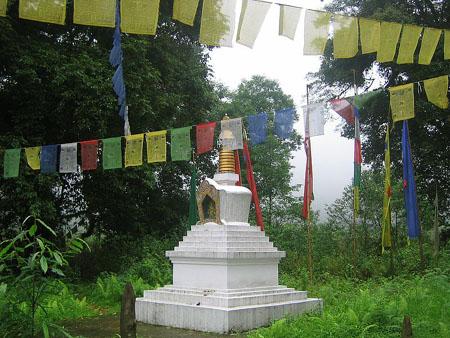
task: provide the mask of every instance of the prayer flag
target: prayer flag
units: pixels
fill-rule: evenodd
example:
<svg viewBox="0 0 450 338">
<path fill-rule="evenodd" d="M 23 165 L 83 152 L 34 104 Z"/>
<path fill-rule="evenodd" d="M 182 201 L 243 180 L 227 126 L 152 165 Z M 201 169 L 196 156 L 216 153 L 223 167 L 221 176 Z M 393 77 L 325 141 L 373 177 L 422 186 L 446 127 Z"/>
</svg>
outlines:
<svg viewBox="0 0 450 338">
<path fill-rule="evenodd" d="M 239 176 L 239 180 L 236 183 L 237 186 L 242 186 L 242 180 L 241 169 L 239 152 L 238 150 L 234 150 L 235 169 L 235 173 Z"/>
<path fill-rule="evenodd" d="M 252 115 L 248 116 L 248 121 L 250 141 L 253 146 L 262 143 L 266 141 L 267 135 L 267 125 L 268 117 L 267 113 L 263 112 L 256 115 Z"/>
<path fill-rule="evenodd" d="M 122 141 L 121 137 L 115 137 L 113 138 L 102 139 L 103 151 L 103 169 L 106 170 L 111 169 L 122 168 Z"/>
<path fill-rule="evenodd" d="M 380 31 L 380 43 L 377 55 L 377 61 L 381 63 L 384 62 L 389 62 L 393 61 L 397 48 L 399 38 L 402 28 L 402 24 L 395 23 L 389 22 L 381 22 Z"/>
<path fill-rule="evenodd" d="M 236 0 L 203 0 L 202 14 L 201 21 L 199 42 L 211 46 L 222 46 L 231 47 L 234 33 Z"/>
<path fill-rule="evenodd" d="M 419 64 L 428 65 L 430 64 L 435 52 L 438 43 L 442 32 L 442 30 L 433 28 L 425 28 L 422 38 L 421 47 L 419 54 L 419 58 L 418 62 Z"/>
<path fill-rule="evenodd" d="M 331 15 L 331 13 L 317 11 L 311 10 L 306 10 L 305 15 L 304 42 L 303 55 L 323 55 L 326 44 L 328 37 L 329 26 Z"/>
<path fill-rule="evenodd" d="M 195 18 L 197 11 L 199 0 L 174 0 L 173 11 L 173 19 L 188 25 L 193 26 Z"/>
<path fill-rule="evenodd" d="M 166 140 L 167 130 L 162 130 L 164 131 L 159 131 L 146 133 L 147 151 L 147 162 L 149 163 L 166 162 L 167 150 Z"/>
<path fill-rule="evenodd" d="M 222 143 L 223 150 L 230 150 L 243 149 L 242 118 L 236 118 L 235 119 L 221 120 L 221 132 L 219 138 Z"/>
<path fill-rule="evenodd" d="M 426 94 L 429 102 L 430 102 L 442 109 L 448 109 L 448 95 L 447 97 L 448 89 L 448 75 L 442 76 L 426 80 L 424 80 L 424 85 Z"/>
<path fill-rule="evenodd" d="M 25 152 L 28 165 L 34 170 L 39 170 L 40 168 L 40 155 L 41 147 L 37 146 L 39 147 L 31 147 L 25 148 Z"/>
<path fill-rule="evenodd" d="M 390 105 L 392 113 L 392 117 L 394 122 L 407 119 L 414 118 L 415 114 L 414 105 L 414 88 L 413 83 L 403 85 L 389 88 L 390 96 Z"/>
<path fill-rule="evenodd" d="M 313 198 L 313 174 L 312 161 L 311 144 L 310 137 L 306 133 L 306 128 L 305 131 L 305 138 L 304 145 L 306 156 L 305 180 L 304 183 L 303 207 L 302 214 L 304 219 L 309 220 L 310 216 L 310 205 Z"/>
<path fill-rule="evenodd" d="M 294 40 L 298 24 L 301 16 L 302 8 L 299 8 L 287 5 L 280 5 L 279 29 L 279 35 L 287 37 Z"/>
<path fill-rule="evenodd" d="M 295 108 L 289 108 L 276 111 L 274 120 L 275 128 L 275 135 L 282 139 L 286 139 L 290 137 L 293 130 L 293 126 L 296 114 Z"/>
<path fill-rule="evenodd" d="M 354 121 L 355 117 L 354 115 L 354 111 L 351 104 L 346 100 L 344 99 L 334 99 L 330 101 L 330 102 L 332 109 L 343 118 L 345 119 L 348 124 L 353 125 L 354 125 Z"/>
<path fill-rule="evenodd" d="M 58 151 L 59 145 L 45 145 L 47 146 L 42 146 L 41 153 L 41 159 L 40 157 L 41 162 L 40 165 L 41 169 L 41 173 L 45 174 L 49 174 L 54 173 L 57 171 L 58 156 Z"/>
<path fill-rule="evenodd" d="M 126 141 L 125 154 L 125 167 L 138 166 L 142 165 L 143 161 L 142 159 L 143 147 L 144 134 L 133 135 L 125 136 Z"/>
<path fill-rule="evenodd" d="M 337 58 L 350 58 L 355 56 L 358 52 L 358 41 L 359 37 L 358 24 L 358 18 L 334 14 L 334 39 L 333 37 L 334 57 Z"/>
<path fill-rule="evenodd" d="M 214 142 L 214 134 L 216 125 L 216 121 L 207 123 L 200 124 L 196 126 L 196 136 L 197 150 L 197 154 L 200 154 L 208 152 L 212 150 Z"/>
<path fill-rule="evenodd" d="M 358 217 L 360 206 L 360 199 L 361 177 L 362 151 L 361 150 L 360 127 L 359 119 L 360 115 L 357 107 L 353 105 L 352 108 L 354 112 L 355 137 L 354 144 L 354 176 L 353 180 L 354 198 L 354 213 L 355 217 Z"/>
<path fill-rule="evenodd" d="M 86 171 L 93 170 L 97 169 L 98 147 L 98 140 L 89 140 L 91 141 L 86 141 L 80 142 L 81 150 L 81 160 L 82 164 L 81 167 L 83 171 Z"/>
<path fill-rule="evenodd" d="M 270 9 L 271 4 L 269 3 L 252 0 L 243 0 L 237 36 L 237 42 L 246 46 L 252 48 L 269 9 Z"/>
<path fill-rule="evenodd" d="M 69 143 L 67 144 L 61 144 L 60 147 L 60 153 L 59 172 L 62 173 L 73 173 L 77 172 L 77 143 Z"/>
<path fill-rule="evenodd" d="M 191 139 L 190 132 L 192 127 L 185 127 L 183 128 L 171 129 L 171 157 L 172 161 L 189 161 L 192 156 Z"/>
<path fill-rule="evenodd" d="M 160 0 L 120 0 L 121 18 L 121 30 L 126 33 L 138 34 L 155 35 L 158 23 Z"/>
<path fill-rule="evenodd" d="M 192 167 L 191 177 L 190 184 L 190 196 L 189 211 L 189 215 L 188 219 L 189 221 L 189 225 L 194 225 L 199 221 L 198 212 L 196 195 L 197 193 L 197 170 L 194 162 L 194 164 Z"/>
<path fill-rule="evenodd" d="M 380 43 L 380 23 L 381 22 L 369 19 L 361 18 L 359 19 L 360 37 L 362 54 L 378 52 L 379 47 Z"/>
<path fill-rule="evenodd" d="M 0 16 L 6 16 L 7 8 L 7 0 L 0 0 Z"/>
<path fill-rule="evenodd" d="M 311 103 L 303 107 L 303 112 L 305 131 L 305 137 L 312 137 L 317 136 L 324 135 L 324 127 L 325 121 L 324 117 L 325 107 L 324 103 Z"/>
<path fill-rule="evenodd" d="M 65 21 L 66 13 L 66 0 L 19 0 L 19 18 L 24 19 L 42 22 L 64 25 Z"/>
<path fill-rule="evenodd" d="M 412 239 L 419 237 L 420 233 L 417 202 L 416 189 L 410 145 L 408 125 L 407 121 L 403 121 L 402 138 L 402 149 L 403 171 L 403 181 L 404 197 L 406 213 L 408 233 L 408 237 Z"/>
<path fill-rule="evenodd" d="M 404 25 L 402 30 L 399 50 L 397 58 L 397 64 L 409 64 L 413 63 L 414 59 L 414 54 L 417 47 L 420 36 L 423 29 L 422 27 L 414 25 Z"/>
<path fill-rule="evenodd" d="M 444 35 L 444 60 L 449 60 L 450 58 L 450 30 L 445 30 Z"/>
<path fill-rule="evenodd" d="M 115 27 L 116 0 L 74 0 L 74 11 L 73 22 L 76 24 L 93 26 L 110 27 Z"/>
<path fill-rule="evenodd" d="M 391 173 L 390 150 L 389 127 L 389 123 L 386 130 L 385 147 L 385 169 L 384 192 L 383 205 L 382 228 L 382 252 L 384 252 L 385 248 L 389 248 L 392 246 L 391 231 L 391 207 L 390 203 L 392 194 L 391 179 Z"/>
<path fill-rule="evenodd" d="M 17 177 L 19 174 L 20 160 L 21 152 L 21 148 L 18 148 L 14 149 L 6 149 L 4 153 L 4 178 L 10 178 Z"/>
</svg>

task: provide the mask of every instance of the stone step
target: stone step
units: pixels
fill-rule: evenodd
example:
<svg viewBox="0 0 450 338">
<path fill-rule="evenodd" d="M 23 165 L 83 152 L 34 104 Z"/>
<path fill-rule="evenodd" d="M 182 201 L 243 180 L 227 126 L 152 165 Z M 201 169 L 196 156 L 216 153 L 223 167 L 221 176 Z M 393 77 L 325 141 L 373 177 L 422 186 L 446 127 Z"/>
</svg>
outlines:
<svg viewBox="0 0 450 338">
<path fill-rule="evenodd" d="M 225 252 L 272 252 L 277 251 L 277 247 L 251 247 L 247 245 L 248 246 L 238 247 L 215 247 L 211 246 L 203 247 L 176 247 L 175 246 L 174 251 L 200 252 L 218 252 L 216 253 Z"/>
<path fill-rule="evenodd" d="M 205 259 L 218 260 L 259 260 L 259 261 L 271 259 L 279 259 L 285 257 L 286 253 L 283 251 L 271 250 L 273 251 L 237 251 L 239 252 L 231 251 L 184 251 L 172 250 L 170 251 L 166 251 L 165 255 L 171 259 L 197 259 L 200 261 Z"/>
<path fill-rule="evenodd" d="M 230 289 L 212 289 L 192 288 L 181 286 L 167 285 L 158 289 L 181 293 L 194 294 L 204 295 L 206 293 L 210 294 L 214 293 L 215 295 L 222 296 L 226 297 L 227 296 L 233 297 L 243 295 L 254 295 L 258 294 L 282 292 L 294 291 L 296 290 L 292 288 L 288 288 L 284 285 L 270 286 L 258 286 L 246 288 Z"/>
<path fill-rule="evenodd" d="M 191 231 L 187 231 L 187 236 L 209 236 L 213 237 L 215 236 L 226 237 L 235 236 L 239 237 L 243 236 L 248 237 L 265 237 L 264 233 L 260 231 L 248 231 L 240 230 L 218 231 L 207 231 L 193 230 L 189 230 Z"/>
<path fill-rule="evenodd" d="M 206 247 L 221 248 L 244 248 L 248 247 L 255 248 L 273 248 L 273 242 L 257 241 L 235 241 L 231 242 L 223 241 L 183 241 L 179 243 L 179 247 L 202 248 Z"/>
<path fill-rule="evenodd" d="M 224 225 L 220 224 L 214 224 L 210 223 L 208 224 L 194 225 L 191 227 L 191 231 L 246 231 L 259 232 L 263 233 L 265 232 L 261 231 L 259 227 L 255 226 L 251 226 L 247 223 L 246 225 L 240 225 L 228 224 Z"/>
<path fill-rule="evenodd" d="M 211 235 L 205 234 L 207 235 L 199 234 L 192 234 L 187 236 L 183 236 L 183 241 L 204 241 L 208 240 L 217 241 L 226 241 L 230 242 L 249 241 L 255 241 L 255 240 L 263 242 L 269 242 L 269 237 L 265 236 L 246 236 L 242 234 L 236 236 L 222 235 L 217 234 Z"/>
</svg>

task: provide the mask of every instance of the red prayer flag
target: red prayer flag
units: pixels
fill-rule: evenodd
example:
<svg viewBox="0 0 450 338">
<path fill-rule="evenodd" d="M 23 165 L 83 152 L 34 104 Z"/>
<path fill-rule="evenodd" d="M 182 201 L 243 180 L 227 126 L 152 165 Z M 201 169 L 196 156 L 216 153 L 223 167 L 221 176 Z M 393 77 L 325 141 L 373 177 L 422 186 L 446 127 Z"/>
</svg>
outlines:
<svg viewBox="0 0 450 338">
<path fill-rule="evenodd" d="M 312 159 L 310 139 L 309 137 L 305 137 L 305 150 L 307 159 L 306 161 L 305 180 L 304 187 L 303 210 L 303 217 L 308 220 L 310 216 L 310 205 L 313 198 L 313 178 Z"/>
<path fill-rule="evenodd" d="M 197 150 L 197 154 L 200 154 L 208 152 L 212 150 L 214 142 L 214 135 L 216 124 L 216 122 L 210 122 L 208 123 L 200 124 L 196 126 L 196 132 Z"/>
<path fill-rule="evenodd" d="M 354 112 L 352 106 L 347 100 L 343 99 L 334 99 L 330 101 L 333 110 L 346 120 L 347 124 L 354 125 Z"/>
<path fill-rule="evenodd" d="M 93 170 L 97 169 L 98 140 L 89 140 L 91 141 L 86 141 L 80 142 L 81 148 L 81 158 L 82 166 L 81 166 L 83 171 Z"/>
</svg>

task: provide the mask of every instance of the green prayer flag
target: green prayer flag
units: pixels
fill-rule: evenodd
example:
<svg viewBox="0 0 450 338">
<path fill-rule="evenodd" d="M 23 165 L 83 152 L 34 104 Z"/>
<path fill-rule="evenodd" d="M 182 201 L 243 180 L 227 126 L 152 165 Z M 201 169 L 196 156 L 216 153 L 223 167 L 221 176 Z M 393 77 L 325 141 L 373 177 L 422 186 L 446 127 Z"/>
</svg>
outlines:
<svg viewBox="0 0 450 338">
<path fill-rule="evenodd" d="M 16 148 L 18 149 L 9 149 L 5 150 L 4 157 L 4 177 L 6 178 L 10 178 L 17 177 L 19 174 L 20 159 L 21 153 L 21 148 Z"/>
<path fill-rule="evenodd" d="M 195 164 L 192 169 L 190 185 L 190 194 L 189 215 L 189 225 L 195 225 L 199 219 L 198 214 L 196 195 L 197 189 L 197 170 L 195 166 Z"/>
<path fill-rule="evenodd" d="M 121 137 L 102 139 L 103 149 L 103 169 L 108 170 L 106 169 L 111 169 L 122 168 L 122 146 Z"/>
<path fill-rule="evenodd" d="M 171 157 L 172 161 L 187 161 L 191 159 L 191 152 L 192 154 L 190 133 L 191 127 L 185 127 L 183 128 L 171 129 Z"/>
</svg>

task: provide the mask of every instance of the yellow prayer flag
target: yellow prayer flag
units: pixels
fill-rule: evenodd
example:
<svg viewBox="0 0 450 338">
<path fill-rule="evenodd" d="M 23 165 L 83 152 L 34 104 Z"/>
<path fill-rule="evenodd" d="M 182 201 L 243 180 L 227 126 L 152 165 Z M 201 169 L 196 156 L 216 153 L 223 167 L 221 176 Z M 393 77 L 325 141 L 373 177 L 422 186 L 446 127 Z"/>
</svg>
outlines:
<svg viewBox="0 0 450 338">
<path fill-rule="evenodd" d="M 450 59 L 450 30 L 445 30 L 444 35 L 444 60 L 446 60 Z"/>
<path fill-rule="evenodd" d="M 33 147 L 25 148 L 25 152 L 28 165 L 34 170 L 39 170 L 40 168 L 40 155 L 41 147 L 39 146 L 37 147 Z"/>
<path fill-rule="evenodd" d="M 380 23 L 381 22 L 369 19 L 361 18 L 359 19 L 360 37 L 362 54 L 373 53 L 378 51 L 380 43 Z"/>
<path fill-rule="evenodd" d="M 402 24 L 387 22 L 381 22 L 380 31 L 380 44 L 379 49 L 377 55 L 377 62 L 389 62 L 393 61 L 395 55 L 400 34 L 402 28 Z"/>
<path fill-rule="evenodd" d="M 126 33 L 138 34 L 155 35 L 158 22 L 160 0 L 121 0 L 120 4 L 121 8 L 121 30 Z"/>
<path fill-rule="evenodd" d="M 24 19 L 42 22 L 45 22 L 63 25 L 65 21 L 66 11 L 66 0 L 19 0 L 19 18 Z"/>
<path fill-rule="evenodd" d="M 424 80 L 424 85 L 426 94 L 429 102 L 430 102 L 442 109 L 448 109 L 448 99 L 447 95 L 448 89 L 448 75 L 442 76 L 426 80 Z"/>
<path fill-rule="evenodd" d="M 0 16 L 6 16 L 7 8 L 7 0 L 0 0 Z"/>
<path fill-rule="evenodd" d="M 391 181 L 391 171 L 390 150 L 389 129 L 389 125 L 387 125 L 386 135 L 385 140 L 385 169 L 384 192 L 383 204 L 382 227 L 382 253 L 384 253 L 384 249 L 392 247 L 391 228 L 391 206 L 390 204 L 392 192 Z"/>
<path fill-rule="evenodd" d="M 198 7 L 199 0 L 174 0 L 173 11 L 173 19 L 188 25 L 193 26 Z"/>
<path fill-rule="evenodd" d="M 334 36 L 333 40 L 334 52 L 334 58 L 349 58 L 353 57 L 357 54 L 358 50 L 358 39 L 359 35 L 358 26 L 358 19 L 355 17 L 351 17 L 339 15 L 334 15 Z"/>
<path fill-rule="evenodd" d="M 125 157 L 125 167 L 135 166 L 139 166 L 143 164 L 142 158 L 143 144 L 144 134 L 133 135 L 125 136 L 126 140 Z"/>
<path fill-rule="evenodd" d="M 413 63 L 414 59 L 414 54 L 417 47 L 421 32 L 422 32 L 423 28 L 419 26 L 413 25 L 404 25 L 402 31 L 400 44 L 399 51 L 397 58 L 397 63 L 402 64 Z"/>
<path fill-rule="evenodd" d="M 73 22 L 76 24 L 96 26 L 107 27 L 115 27 L 116 0 L 74 0 L 74 11 Z"/>
<path fill-rule="evenodd" d="M 147 163 L 165 162 L 167 154 L 167 145 L 166 140 L 167 130 L 162 130 L 164 131 L 159 131 L 146 133 L 147 149 Z"/>
<path fill-rule="evenodd" d="M 317 11 L 311 10 L 305 10 L 304 29 L 304 42 L 303 55 L 323 55 L 326 45 L 328 39 L 328 35 L 331 13 Z"/>
<path fill-rule="evenodd" d="M 394 122 L 414 118 L 415 114 L 414 105 L 414 88 L 413 83 L 403 85 L 389 88 L 390 94 L 390 105 L 392 113 L 392 117 Z"/>
<path fill-rule="evenodd" d="M 235 14 L 236 0 L 203 0 L 202 14 L 201 21 L 199 41 L 204 44 L 212 46 L 224 46 L 231 47 L 234 33 L 235 23 Z"/>
<path fill-rule="evenodd" d="M 421 48 L 419 54 L 419 59 L 418 64 L 429 65 L 433 57 L 438 43 L 442 32 L 442 30 L 433 28 L 425 28 L 422 38 Z"/>
</svg>

